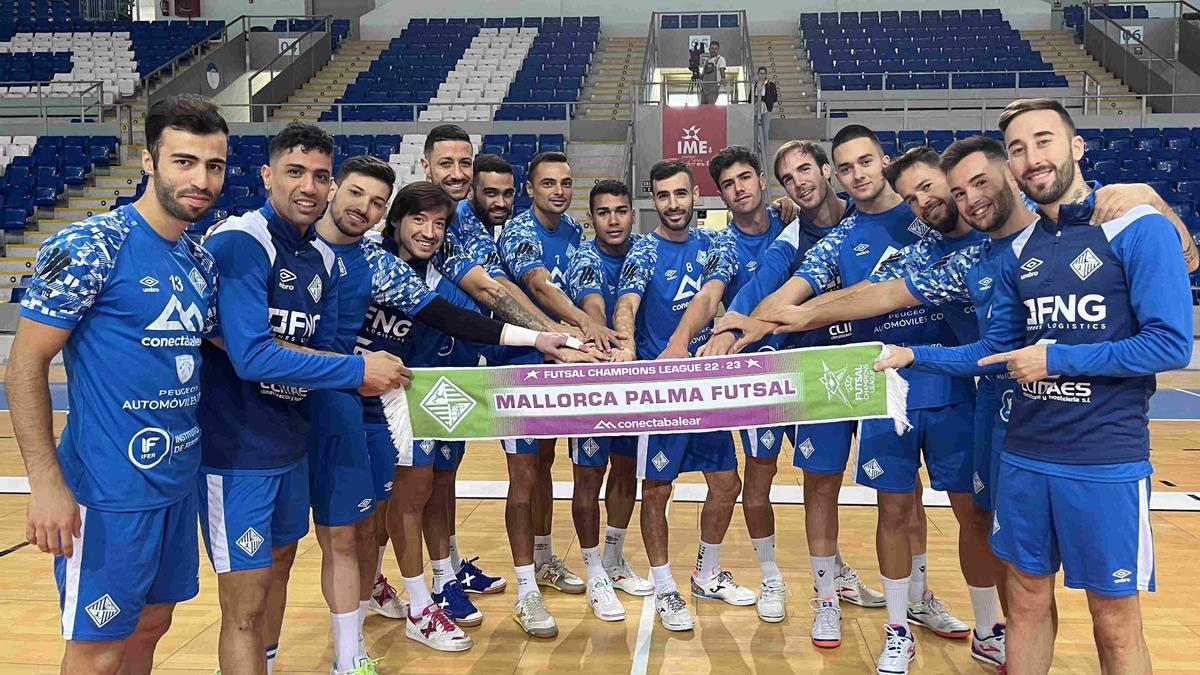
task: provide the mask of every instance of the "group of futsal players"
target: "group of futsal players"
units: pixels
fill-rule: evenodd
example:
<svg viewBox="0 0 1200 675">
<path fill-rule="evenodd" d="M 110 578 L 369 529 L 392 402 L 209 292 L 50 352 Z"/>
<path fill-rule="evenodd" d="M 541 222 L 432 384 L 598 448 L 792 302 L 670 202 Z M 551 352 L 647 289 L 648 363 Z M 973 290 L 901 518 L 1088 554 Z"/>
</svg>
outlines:
<svg viewBox="0 0 1200 675">
<path fill-rule="evenodd" d="M 175 605 L 197 594 L 196 519 L 217 578 L 221 610 L 219 661 L 223 673 L 270 673 L 279 645 L 290 568 L 311 515 L 322 554 L 321 588 L 331 614 L 335 673 L 374 673 L 361 630 L 368 611 L 405 622 L 405 636 L 439 651 L 471 649 L 467 628 L 484 621 L 470 596 L 508 588 L 458 551 L 454 487 L 465 444 L 426 438 L 396 448 L 380 393 L 409 383 L 412 368 L 672 358 L 871 341 L 890 343 L 879 367 L 904 368 L 912 430 L 897 436 L 889 420 L 741 430 L 745 473 L 741 474 L 731 432 L 569 438 L 574 481 L 572 514 L 586 572 L 575 575 L 551 546 L 555 439 L 503 440 L 509 478 L 505 517 L 516 582 L 513 618 L 529 635 L 550 638 L 559 632 L 538 587 L 583 595 L 599 620 L 626 618 L 617 592 L 653 598 L 663 628 L 690 631 L 695 623 L 669 567 L 667 514 L 673 481 L 683 472 L 702 472 L 707 485 L 690 595 L 756 609 L 763 622 L 784 621 L 788 591 L 777 561 L 771 487 L 785 436 L 804 475 L 806 535 L 814 581 L 812 642 L 826 648 L 841 645 L 840 601 L 887 609 L 878 673 L 906 673 L 917 649 L 910 623 L 947 638 L 969 638 L 973 657 L 1019 673 L 1048 671 L 1055 636 L 1054 575 L 1062 564 L 1068 586 L 1087 589 L 1101 663 L 1113 673 L 1149 669 L 1136 592 L 1153 589 L 1147 408 L 1154 373 L 1186 365 L 1191 347 L 1191 300 L 1186 274 L 1198 263 L 1194 244 L 1156 193 L 1145 186 L 1089 186 L 1079 172 L 1083 146 L 1066 111 L 1049 100 L 1015 101 L 1000 118 L 1004 141 L 977 135 L 943 151 L 913 149 L 893 161 L 870 130 L 853 124 L 839 131 L 829 152 L 813 141 L 791 141 L 775 153 L 773 171 L 789 197 L 768 205 L 761 161 L 740 145 L 719 151 L 708 167 L 733 220 L 720 232 L 692 224 L 699 191 L 690 167 L 672 159 L 656 163 L 649 176 L 658 226 L 639 237 L 629 187 L 608 179 L 589 188 L 590 241 L 569 214 L 574 186 L 568 157 L 553 151 L 536 156 L 526 172 L 532 208 L 514 216 L 514 169 L 498 155 L 476 155 L 468 133 L 450 124 L 428 133 L 421 162 L 428 179 L 398 188 L 390 165 L 369 156 L 346 158 L 334 175 L 334 140 L 317 126 L 293 123 L 272 139 L 262 178 L 270 197 L 262 208 L 217 224 L 200 243 L 184 234 L 222 192 L 229 128 L 211 102 L 180 96 L 151 107 L 142 162 L 150 182 L 139 201 L 65 228 L 40 249 L 5 378 L 30 485 L 28 539 L 55 556 L 68 672 L 148 672 Z M 926 582 L 925 521 L 917 472 L 924 457 L 932 487 L 947 492 L 959 525 L 959 560 L 974 612 L 974 626 L 955 618 Z M 855 481 L 878 492 L 877 550 L 884 592 L 868 589 L 838 552 L 838 494 L 852 453 Z M 762 575 L 758 593 L 737 583 L 719 560 L 738 495 Z M 57 352 L 64 352 L 71 412 L 60 443 L 54 444 L 47 370 Z M 622 551 L 640 482 L 640 524 L 652 578 L 636 575 Z M 408 596 L 403 602 L 380 572 L 390 538 Z M 424 580 L 423 544 L 430 554 L 432 585 Z M 607 513 L 601 551 L 601 486 Z"/>
</svg>

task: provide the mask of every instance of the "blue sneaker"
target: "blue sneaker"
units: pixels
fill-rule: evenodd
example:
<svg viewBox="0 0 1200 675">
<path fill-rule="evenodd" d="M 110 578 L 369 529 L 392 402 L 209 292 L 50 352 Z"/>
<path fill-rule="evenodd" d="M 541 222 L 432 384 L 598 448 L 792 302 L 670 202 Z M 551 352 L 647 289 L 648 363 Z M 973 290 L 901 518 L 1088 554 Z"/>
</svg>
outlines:
<svg viewBox="0 0 1200 675">
<path fill-rule="evenodd" d="M 468 598 L 464 591 L 461 583 L 457 579 L 445 583 L 442 593 L 433 593 L 432 598 L 435 604 L 441 607 L 459 627 L 472 627 L 479 626 L 483 620 L 483 615 Z"/>
<path fill-rule="evenodd" d="M 488 576 L 474 564 L 479 558 L 478 556 L 467 560 L 463 560 L 460 570 L 456 574 L 457 579 L 466 593 L 485 594 L 500 593 L 506 588 L 506 580 L 502 577 L 496 577 Z"/>
</svg>

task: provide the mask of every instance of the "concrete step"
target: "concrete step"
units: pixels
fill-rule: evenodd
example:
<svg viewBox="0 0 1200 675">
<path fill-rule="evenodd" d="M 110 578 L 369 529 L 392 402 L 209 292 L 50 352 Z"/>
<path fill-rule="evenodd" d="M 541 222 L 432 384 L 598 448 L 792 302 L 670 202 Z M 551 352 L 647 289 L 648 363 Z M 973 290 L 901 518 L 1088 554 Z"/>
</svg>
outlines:
<svg viewBox="0 0 1200 675">
<path fill-rule="evenodd" d="M 23 243 L 17 244 L 11 243 L 6 245 L 7 257 L 24 259 L 27 258 L 36 258 L 38 248 L 39 244 Z"/>
<path fill-rule="evenodd" d="M 26 230 L 22 236 L 24 243 L 30 244 L 34 244 L 39 246 L 52 236 L 55 233 Z"/>
<path fill-rule="evenodd" d="M 27 257 L 23 258 L 19 257 L 8 256 L 0 259 L 0 274 L 6 273 L 17 274 L 32 274 L 35 257 Z"/>
</svg>

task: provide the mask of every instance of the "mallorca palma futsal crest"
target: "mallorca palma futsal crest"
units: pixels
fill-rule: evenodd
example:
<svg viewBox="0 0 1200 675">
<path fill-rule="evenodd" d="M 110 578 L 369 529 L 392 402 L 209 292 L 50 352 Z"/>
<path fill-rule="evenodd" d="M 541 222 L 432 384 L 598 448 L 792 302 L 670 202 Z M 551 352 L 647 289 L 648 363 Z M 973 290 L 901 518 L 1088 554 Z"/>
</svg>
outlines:
<svg viewBox="0 0 1200 675">
<path fill-rule="evenodd" d="M 445 377 L 441 377 L 420 403 L 420 407 L 439 422 L 448 432 L 453 430 L 476 406 L 476 401 Z"/>
</svg>

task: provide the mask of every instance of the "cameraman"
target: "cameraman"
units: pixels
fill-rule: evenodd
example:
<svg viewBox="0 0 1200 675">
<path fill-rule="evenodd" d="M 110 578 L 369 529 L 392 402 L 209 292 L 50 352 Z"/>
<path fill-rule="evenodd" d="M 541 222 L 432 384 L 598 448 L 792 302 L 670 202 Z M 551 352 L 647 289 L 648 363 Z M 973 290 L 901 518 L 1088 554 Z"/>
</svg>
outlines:
<svg viewBox="0 0 1200 675">
<path fill-rule="evenodd" d="M 721 89 L 725 82 L 726 76 L 726 59 L 720 55 L 720 43 L 714 40 L 710 42 L 708 55 L 703 62 L 702 69 L 701 104 L 716 104 Z"/>
</svg>

